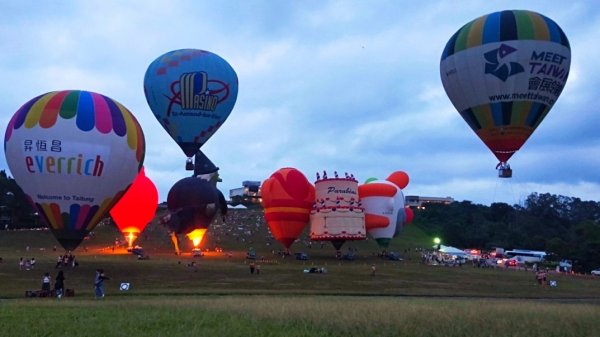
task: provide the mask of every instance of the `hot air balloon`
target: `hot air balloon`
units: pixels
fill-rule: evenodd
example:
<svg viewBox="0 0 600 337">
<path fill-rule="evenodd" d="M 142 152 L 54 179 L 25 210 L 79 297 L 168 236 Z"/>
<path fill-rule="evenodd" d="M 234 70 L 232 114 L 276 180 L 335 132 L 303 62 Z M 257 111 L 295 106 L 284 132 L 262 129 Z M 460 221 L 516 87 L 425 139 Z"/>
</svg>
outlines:
<svg viewBox="0 0 600 337">
<path fill-rule="evenodd" d="M 342 257 L 340 250 L 342 245 L 349 240 L 365 240 L 367 235 L 365 225 L 365 216 L 358 191 L 358 183 L 354 176 L 346 173 L 341 178 L 335 170 L 333 176 L 328 178 L 326 170 L 321 177 L 317 172 L 317 179 L 315 182 L 315 203 L 311 211 L 310 220 L 311 224 L 310 233 L 311 240 L 316 241 L 331 241 L 336 250 L 337 257 Z M 351 250 L 350 254 L 354 255 Z"/>
<path fill-rule="evenodd" d="M 406 224 L 410 224 L 414 218 L 414 214 L 413 210 L 409 207 L 407 207 L 409 206 L 405 207 L 405 213 L 406 221 L 405 219 Z"/>
<path fill-rule="evenodd" d="M 154 184 L 145 174 L 143 166 L 130 187 L 124 195 L 113 207 L 110 211 L 110 214 L 122 234 L 126 237 L 129 247 L 132 248 L 133 242 L 145 228 L 149 222 L 153 219 L 158 205 L 158 192 Z"/>
<path fill-rule="evenodd" d="M 179 253 L 179 246 L 176 234 L 187 234 L 194 244 L 194 248 L 197 248 L 210 224 L 216 215 L 219 208 L 219 196 L 216 187 L 211 183 L 203 179 L 195 177 L 188 177 L 180 180 L 172 186 L 167 197 L 167 206 L 170 213 L 170 218 L 168 224 L 175 246 L 176 252 Z"/>
<path fill-rule="evenodd" d="M 552 20 L 538 13 L 525 10 L 507 10 L 486 15 L 469 22 L 455 33 L 448 42 L 442 54 L 440 66 L 441 79 L 445 90 L 451 101 L 463 118 L 477 135 L 493 153 L 500 162 L 497 167 L 500 177 L 512 177 L 512 171 L 507 162 L 515 152 L 519 150 L 543 120 L 558 98 L 566 83 L 569 72 L 571 56 L 569 41 L 560 27 Z"/>
<path fill-rule="evenodd" d="M 163 127 L 181 148 L 188 158 L 186 169 L 193 170 L 192 158 L 200 148 L 219 128 L 225 121 L 231 112 L 235 104 L 238 91 L 238 80 L 235 72 L 229 63 L 216 54 L 207 51 L 194 49 L 183 49 L 169 52 L 159 57 L 149 65 L 144 78 L 144 90 L 147 101 L 155 116 Z"/>
<path fill-rule="evenodd" d="M 306 178 L 301 172 L 294 168 L 282 168 L 273 173 L 270 177 L 263 182 L 261 189 L 262 203 L 266 220 L 270 230 L 275 239 L 282 243 L 287 250 L 301 233 L 309 221 L 309 215 L 314 201 L 315 195 L 314 187 L 310 184 Z"/>
<path fill-rule="evenodd" d="M 7 126 L 4 145 L 7 162 L 14 177 L 65 250 L 74 250 L 85 237 L 121 197 L 137 175 L 143 163 L 145 148 L 144 136 L 141 128 L 132 113 L 119 103 L 101 94 L 86 91 L 68 90 L 43 94 L 25 103 L 14 115 Z"/>
<path fill-rule="evenodd" d="M 408 175 L 402 171 L 397 171 L 389 175 L 386 180 L 372 180 L 358 187 L 359 194 L 365 213 L 365 222 L 367 231 L 384 251 L 387 249 L 392 238 L 398 236 L 407 220 L 407 212 L 404 206 L 404 197 L 402 189 L 408 185 L 409 179 Z"/>
</svg>

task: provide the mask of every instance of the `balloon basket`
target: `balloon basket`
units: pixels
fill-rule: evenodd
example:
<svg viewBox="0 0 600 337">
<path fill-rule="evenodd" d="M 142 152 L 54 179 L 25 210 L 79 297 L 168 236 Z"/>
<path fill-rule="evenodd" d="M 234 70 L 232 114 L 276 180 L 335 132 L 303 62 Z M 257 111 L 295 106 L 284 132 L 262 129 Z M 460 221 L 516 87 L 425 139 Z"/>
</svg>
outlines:
<svg viewBox="0 0 600 337">
<path fill-rule="evenodd" d="M 189 159 L 186 162 L 185 169 L 188 171 L 193 171 L 194 169 L 194 163 L 193 163 L 191 158 L 187 158 Z"/>
<path fill-rule="evenodd" d="M 503 178 L 511 178 L 512 176 L 512 169 L 508 168 L 500 168 L 498 171 L 498 177 Z"/>
</svg>

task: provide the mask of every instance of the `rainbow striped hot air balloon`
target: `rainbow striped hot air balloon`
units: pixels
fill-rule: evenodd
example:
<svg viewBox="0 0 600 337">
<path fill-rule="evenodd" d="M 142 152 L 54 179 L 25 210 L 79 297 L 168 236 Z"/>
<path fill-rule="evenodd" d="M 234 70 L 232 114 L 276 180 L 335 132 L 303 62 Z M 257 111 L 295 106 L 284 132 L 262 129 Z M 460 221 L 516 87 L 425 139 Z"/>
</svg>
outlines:
<svg viewBox="0 0 600 337">
<path fill-rule="evenodd" d="M 309 221 L 310 213 L 315 197 L 315 191 L 313 186 L 301 172 L 293 168 L 282 168 L 274 173 L 267 179 L 263 183 L 261 189 L 262 203 L 264 210 L 265 218 L 273 236 L 288 249 L 291 245 L 298 237 Z"/>
<path fill-rule="evenodd" d="M 499 168 L 505 168 L 507 162 L 515 152 L 519 150 L 543 120 L 558 98 L 566 83 L 569 73 L 571 58 L 569 41 L 560 27 L 552 20 L 540 14 L 525 10 L 505 10 L 480 17 L 466 24 L 451 37 L 442 54 L 440 65 L 441 79 L 447 94 L 455 107 L 471 128 L 500 161 Z"/>
<path fill-rule="evenodd" d="M 132 113 L 119 103 L 98 93 L 74 90 L 52 92 L 39 96 L 26 103 L 14 114 L 6 129 L 4 146 L 7 162 L 15 179 L 63 247 L 67 250 L 73 250 L 115 204 L 134 180 L 142 166 L 145 153 L 145 142 L 142 130 Z"/>
</svg>

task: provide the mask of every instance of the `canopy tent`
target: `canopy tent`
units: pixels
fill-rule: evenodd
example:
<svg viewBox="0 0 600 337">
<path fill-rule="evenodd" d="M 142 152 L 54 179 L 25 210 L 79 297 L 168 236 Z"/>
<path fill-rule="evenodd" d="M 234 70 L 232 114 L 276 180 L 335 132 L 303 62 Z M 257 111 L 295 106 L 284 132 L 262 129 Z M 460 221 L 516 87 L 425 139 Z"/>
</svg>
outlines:
<svg viewBox="0 0 600 337">
<path fill-rule="evenodd" d="M 454 247 L 441 245 L 439 251 L 442 253 L 464 257 L 465 257 L 470 254 L 468 254 L 462 250 Z"/>
<path fill-rule="evenodd" d="M 235 206 L 229 205 L 228 204 L 228 209 L 247 209 L 247 207 L 243 205 L 239 204 Z"/>
</svg>

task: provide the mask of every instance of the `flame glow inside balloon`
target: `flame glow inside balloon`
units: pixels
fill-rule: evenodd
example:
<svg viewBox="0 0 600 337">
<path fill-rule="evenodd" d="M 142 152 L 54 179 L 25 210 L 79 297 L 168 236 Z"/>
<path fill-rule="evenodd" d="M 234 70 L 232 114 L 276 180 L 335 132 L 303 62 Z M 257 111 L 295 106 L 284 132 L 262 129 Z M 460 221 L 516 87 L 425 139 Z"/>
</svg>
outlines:
<svg viewBox="0 0 600 337">
<path fill-rule="evenodd" d="M 68 250 L 74 250 L 87 234 L 110 209 L 136 177 L 143 163 L 145 148 L 144 136 L 141 128 L 132 113 L 119 103 L 101 94 L 86 91 L 69 90 L 48 93 L 37 97 L 24 104 L 14 115 L 7 126 L 4 145 L 6 158 L 11 172 L 18 184 L 22 188 L 63 247 Z"/>
<path fill-rule="evenodd" d="M 196 249 L 201 243 L 208 229 L 204 228 L 197 228 L 185 235 L 192 241 L 192 243 L 194 248 Z"/>
<path fill-rule="evenodd" d="M 219 208 L 219 193 L 216 187 L 211 183 L 203 179 L 195 177 L 188 177 L 180 180 L 173 185 L 168 194 L 167 199 L 167 205 L 171 215 L 169 222 L 169 229 L 176 234 L 187 234 L 195 229 L 202 228 L 206 229 L 214 219 Z"/>
<path fill-rule="evenodd" d="M 110 214 L 119 229 L 127 238 L 130 246 L 137 236 L 144 230 L 147 225 L 154 217 L 158 204 L 158 192 L 154 184 L 145 174 L 144 168 L 142 168 L 135 179 L 132 184 L 120 200 L 110 209 Z"/>
</svg>

